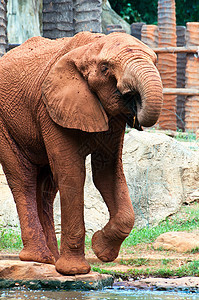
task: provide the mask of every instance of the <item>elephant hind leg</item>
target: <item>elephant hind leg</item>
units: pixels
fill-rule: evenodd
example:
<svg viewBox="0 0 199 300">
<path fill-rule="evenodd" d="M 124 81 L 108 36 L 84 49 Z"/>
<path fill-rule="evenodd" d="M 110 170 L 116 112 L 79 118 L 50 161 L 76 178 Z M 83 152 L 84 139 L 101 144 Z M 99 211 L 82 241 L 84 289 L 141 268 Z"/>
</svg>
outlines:
<svg viewBox="0 0 199 300">
<path fill-rule="evenodd" d="M 34 261 L 55 264 L 55 259 L 46 244 L 46 240 L 44 234 L 37 212 L 36 191 L 37 167 L 25 158 L 12 137 L 0 121 L 0 162 L 2 163 L 3 169 L 7 179 L 8 184 L 12 192 L 15 201 L 21 228 L 21 234 L 24 248 L 21 251 L 19 256 L 22 261 Z"/>
<path fill-rule="evenodd" d="M 38 167 L 37 184 L 37 206 L 39 218 L 43 229 L 46 240 L 47 245 L 49 249 L 50 249 L 54 256 L 56 261 L 59 257 L 59 255 L 57 241 L 55 233 L 53 213 L 53 204 L 56 194 L 58 190 L 56 185 L 53 179 L 53 176 L 50 168 L 48 164 L 46 166 L 39 168 Z"/>
</svg>

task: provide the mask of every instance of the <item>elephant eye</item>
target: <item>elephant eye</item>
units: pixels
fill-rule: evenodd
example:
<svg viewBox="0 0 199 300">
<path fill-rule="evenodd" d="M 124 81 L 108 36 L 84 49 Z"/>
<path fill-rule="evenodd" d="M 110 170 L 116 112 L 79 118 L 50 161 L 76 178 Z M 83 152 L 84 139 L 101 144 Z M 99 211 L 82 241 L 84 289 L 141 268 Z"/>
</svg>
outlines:
<svg viewBox="0 0 199 300">
<path fill-rule="evenodd" d="M 109 70 L 107 65 L 102 65 L 101 68 L 101 72 L 105 75 L 109 74 L 108 73 L 108 69 Z"/>
</svg>

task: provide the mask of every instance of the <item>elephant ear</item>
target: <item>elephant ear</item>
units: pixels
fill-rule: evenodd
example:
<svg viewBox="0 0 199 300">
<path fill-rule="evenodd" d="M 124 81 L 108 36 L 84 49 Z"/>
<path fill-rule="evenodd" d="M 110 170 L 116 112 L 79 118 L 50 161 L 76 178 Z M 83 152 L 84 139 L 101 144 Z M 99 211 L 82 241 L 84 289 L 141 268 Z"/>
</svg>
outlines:
<svg viewBox="0 0 199 300">
<path fill-rule="evenodd" d="M 62 57 L 51 69 L 43 83 L 42 88 L 42 97 L 50 116 L 54 122 L 66 128 L 77 129 L 88 132 L 99 132 L 108 130 L 108 118 L 97 96 L 90 90 L 86 80 L 83 77 L 76 66 L 75 61 L 75 57 L 76 53 L 73 50 Z"/>
</svg>

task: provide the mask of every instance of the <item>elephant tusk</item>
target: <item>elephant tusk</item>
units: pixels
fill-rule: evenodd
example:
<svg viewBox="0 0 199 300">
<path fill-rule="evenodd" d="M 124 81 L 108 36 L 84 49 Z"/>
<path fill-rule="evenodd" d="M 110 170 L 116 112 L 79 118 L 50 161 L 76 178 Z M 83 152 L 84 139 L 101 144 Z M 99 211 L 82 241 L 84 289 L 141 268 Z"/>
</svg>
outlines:
<svg viewBox="0 0 199 300">
<path fill-rule="evenodd" d="M 136 116 L 134 116 L 133 121 L 133 127 L 132 125 L 133 129 L 135 126 Z"/>
</svg>

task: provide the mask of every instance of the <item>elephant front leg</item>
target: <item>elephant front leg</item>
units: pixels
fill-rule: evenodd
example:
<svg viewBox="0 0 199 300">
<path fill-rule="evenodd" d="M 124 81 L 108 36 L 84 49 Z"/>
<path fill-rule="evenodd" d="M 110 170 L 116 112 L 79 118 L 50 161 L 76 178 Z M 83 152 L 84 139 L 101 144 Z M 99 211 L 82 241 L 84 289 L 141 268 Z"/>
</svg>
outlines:
<svg viewBox="0 0 199 300">
<path fill-rule="evenodd" d="M 110 215 L 110 220 L 103 229 L 98 231 L 93 235 L 92 242 L 92 246 L 93 250 L 99 259 L 105 262 L 110 262 L 116 259 L 118 255 L 121 245 L 125 238 L 128 236 L 132 229 L 134 224 L 134 213 L 125 178 L 123 171 L 122 162 L 121 158 L 117 158 L 110 157 L 104 161 L 105 163 L 101 164 L 101 167 L 97 161 L 99 153 L 93 153 L 92 158 L 93 180 L 97 188 L 100 192 L 108 208 Z"/>
<path fill-rule="evenodd" d="M 90 266 L 86 260 L 84 252 L 85 240 L 84 212 L 84 200 L 83 193 L 85 177 L 85 163 L 84 159 L 78 158 L 76 162 L 76 159 L 73 164 L 67 165 L 63 163 L 64 168 L 58 172 L 58 182 L 60 194 L 61 204 L 61 240 L 60 257 L 56 263 L 56 270 L 62 274 L 66 275 L 85 274 L 90 271 Z M 74 159 L 74 153 L 73 156 Z M 72 161 L 72 155 L 71 158 Z"/>
</svg>

